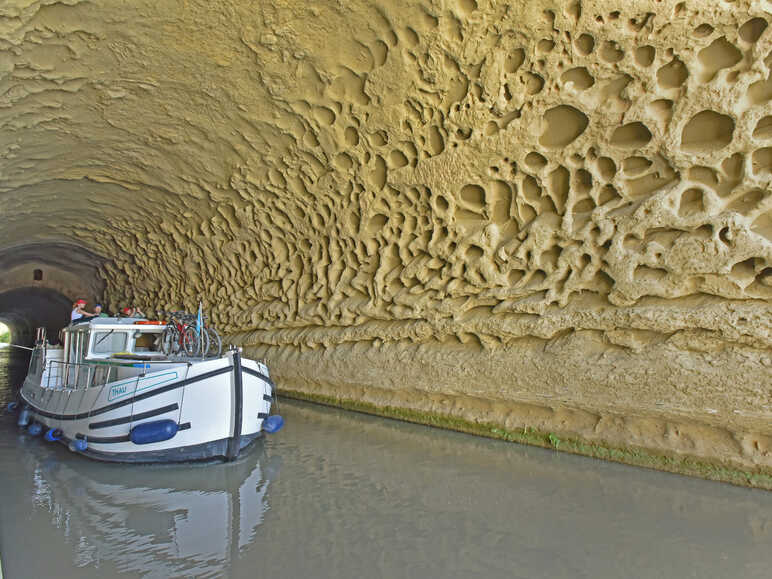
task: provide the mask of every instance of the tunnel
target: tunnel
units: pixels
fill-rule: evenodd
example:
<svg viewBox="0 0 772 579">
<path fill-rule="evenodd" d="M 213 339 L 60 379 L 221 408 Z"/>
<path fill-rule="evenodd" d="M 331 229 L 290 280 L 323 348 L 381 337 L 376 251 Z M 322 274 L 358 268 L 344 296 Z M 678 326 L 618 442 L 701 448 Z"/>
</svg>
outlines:
<svg viewBox="0 0 772 579">
<path fill-rule="evenodd" d="M 32 241 L 26 238 L 19 243 L 0 248 L 0 320 L 10 327 L 15 343 L 27 346 L 33 341 L 37 327 L 45 327 L 50 342 L 57 343 L 59 330 L 69 322 L 73 302 L 78 299 L 85 299 L 94 305 L 97 296 L 102 294 L 104 284 L 100 275 L 100 269 L 104 260 L 90 250 L 67 241 Z"/>
<path fill-rule="evenodd" d="M 28 287 L 8 291 L 0 294 L 0 321 L 9 327 L 14 344 L 31 346 L 35 337 L 37 328 L 45 328 L 48 341 L 54 344 L 58 343 L 58 331 L 68 323 L 72 304 L 69 298 L 53 290 Z"/>
<path fill-rule="evenodd" d="M 375 3 L 194 2 L 176 12 L 162 2 L 139 1 L 117 6 L 74 0 L 66 2 L 9 2 L 0 31 L 0 318 L 26 341 L 37 324 L 55 332 L 75 298 L 102 302 L 109 312 L 133 305 L 148 311 L 203 308 L 227 341 L 268 362 L 284 395 L 491 436 L 703 476 L 717 463 L 755 474 L 772 471 L 772 437 L 768 363 L 772 352 L 772 202 L 770 165 L 769 15 L 752 3 L 717 4 L 709 10 L 674 0 L 643 0 L 623 9 L 609 0 L 506 3 L 416 1 Z"/>
</svg>

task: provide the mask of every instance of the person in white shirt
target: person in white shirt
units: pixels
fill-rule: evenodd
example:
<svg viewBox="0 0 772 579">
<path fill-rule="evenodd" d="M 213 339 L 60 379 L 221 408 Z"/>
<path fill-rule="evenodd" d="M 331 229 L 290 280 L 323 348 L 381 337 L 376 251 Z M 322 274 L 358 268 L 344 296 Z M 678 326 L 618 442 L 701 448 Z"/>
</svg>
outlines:
<svg viewBox="0 0 772 579">
<path fill-rule="evenodd" d="M 95 316 L 96 314 L 88 312 L 84 309 L 87 302 L 82 299 L 78 299 L 73 305 L 71 313 L 71 323 L 81 322 L 86 320 Z"/>
</svg>

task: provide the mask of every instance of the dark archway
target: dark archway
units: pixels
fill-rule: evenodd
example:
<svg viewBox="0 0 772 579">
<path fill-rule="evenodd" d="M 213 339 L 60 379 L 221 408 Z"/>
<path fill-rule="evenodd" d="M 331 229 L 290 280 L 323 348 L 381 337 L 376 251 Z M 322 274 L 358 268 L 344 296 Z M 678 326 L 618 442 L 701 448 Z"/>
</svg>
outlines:
<svg viewBox="0 0 772 579">
<path fill-rule="evenodd" d="M 29 345 L 34 339 L 36 327 L 46 327 L 50 341 L 55 341 L 60 329 L 68 323 L 72 304 L 71 298 L 52 290 L 41 288 L 28 287 L 11 290 L 0 294 L 0 320 L 11 328 L 14 344 Z"/>
</svg>

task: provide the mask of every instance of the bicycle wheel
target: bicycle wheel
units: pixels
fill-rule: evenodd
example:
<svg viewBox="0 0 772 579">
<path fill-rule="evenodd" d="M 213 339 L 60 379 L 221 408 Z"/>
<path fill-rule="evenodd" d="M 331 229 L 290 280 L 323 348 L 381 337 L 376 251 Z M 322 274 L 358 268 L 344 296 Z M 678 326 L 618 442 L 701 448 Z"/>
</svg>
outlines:
<svg viewBox="0 0 772 579">
<path fill-rule="evenodd" d="M 185 329 L 183 343 L 186 354 L 192 357 L 205 355 L 206 350 L 208 346 L 208 337 L 206 332 L 197 333 L 195 327 L 190 326 Z"/>
<path fill-rule="evenodd" d="M 222 342 L 221 338 L 215 328 L 211 327 L 205 329 L 208 336 L 208 345 L 207 354 L 216 357 L 220 357 L 222 352 Z"/>
<path fill-rule="evenodd" d="M 183 346 L 185 353 L 189 356 L 197 356 L 200 351 L 200 341 L 198 335 L 193 327 L 188 327 L 184 329 L 183 340 Z"/>
<path fill-rule="evenodd" d="M 178 329 L 174 326 L 167 326 L 162 334 L 161 347 L 161 351 L 167 356 L 177 354 L 179 350 L 180 342 L 180 337 Z"/>
<path fill-rule="evenodd" d="M 200 342 L 200 355 L 205 358 L 208 350 L 210 346 L 210 342 L 208 334 L 205 328 L 202 328 L 200 334 L 199 338 Z"/>
</svg>

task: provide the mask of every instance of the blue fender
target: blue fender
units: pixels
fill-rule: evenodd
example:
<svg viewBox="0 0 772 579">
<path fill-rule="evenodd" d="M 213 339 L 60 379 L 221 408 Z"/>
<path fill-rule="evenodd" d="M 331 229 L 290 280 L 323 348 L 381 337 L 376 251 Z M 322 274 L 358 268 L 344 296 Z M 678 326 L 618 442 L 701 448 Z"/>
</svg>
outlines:
<svg viewBox="0 0 772 579">
<path fill-rule="evenodd" d="M 74 439 L 69 442 L 68 447 L 70 451 L 75 452 L 81 452 L 85 451 L 88 447 L 88 442 L 84 439 Z"/>
<path fill-rule="evenodd" d="M 31 422 L 28 427 L 27 431 L 30 435 L 35 436 L 40 435 L 43 429 L 43 427 L 40 423 L 36 422 Z"/>
<path fill-rule="evenodd" d="M 24 407 L 19 414 L 17 421 L 17 425 L 21 427 L 26 427 L 30 423 L 31 419 L 31 412 L 28 407 Z"/>
<path fill-rule="evenodd" d="M 61 440 L 62 433 L 61 429 L 57 429 L 51 428 L 45 433 L 44 437 L 46 441 L 53 442 Z"/>
<path fill-rule="evenodd" d="M 7 406 L 7 410 L 8 412 L 12 412 L 16 411 L 19 407 L 19 403 L 15 401 L 14 402 L 10 402 Z"/>
<path fill-rule="evenodd" d="M 264 431 L 270 434 L 276 433 L 282 428 L 284 424 L 284 420 L 282 416 L 277 414 L 269 416 L 265 419 L 262 426 Z"/>
<path fill-rule="evenodd" d="M 132 428 L 130 432 L 130 441 L 138 445 L 164 441 L 170 439 L 175 436 L 178 430 L 178 424 L 172 420 L 167 419 L 143 423 Z"/>
</svg>

